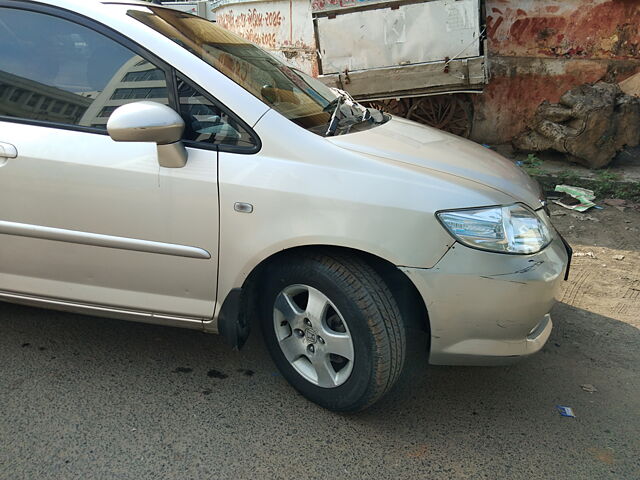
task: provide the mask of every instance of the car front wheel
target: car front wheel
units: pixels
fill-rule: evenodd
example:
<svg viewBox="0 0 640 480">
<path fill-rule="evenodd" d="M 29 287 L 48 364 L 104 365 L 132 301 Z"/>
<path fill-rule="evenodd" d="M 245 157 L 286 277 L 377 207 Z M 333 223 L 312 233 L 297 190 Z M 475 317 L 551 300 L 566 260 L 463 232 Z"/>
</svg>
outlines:
<svg viewBox="0 0 640 480">
<path fill-rule="evenodd" d="M 301 255 L 293 256 L 269 269 L 264 290 L 261 312 L 263 333 L 269 350 L 277 366 L 285 378 L 308 399 L 326 408 L 337 411 L 357 411 L 371 405 L 386 393 L 396 381 L 403 367 L 405 355 L 405 332 L 397 304 L 383 279 L 364 261 L 343 254 L 329 254 Z"/>
</svg>

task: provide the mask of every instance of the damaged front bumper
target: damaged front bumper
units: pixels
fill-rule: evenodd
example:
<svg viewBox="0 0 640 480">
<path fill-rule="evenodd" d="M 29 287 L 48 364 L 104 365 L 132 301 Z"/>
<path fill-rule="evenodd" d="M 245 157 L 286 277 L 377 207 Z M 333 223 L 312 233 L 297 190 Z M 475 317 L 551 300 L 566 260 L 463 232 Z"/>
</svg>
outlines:
<svg viewBox="0 0 640 480">
<path fill-rule="evenodd" d="M 551 332 L 552 324 L 549 312 L 555 302 L 555 297 L 566 272 L 570 255 L 561 238 L 557 236 L 552 243 L 539 253 L 531 255 L 507 255 L 482 251 L 455 244 L 432 269 L 401 268 L 413 282 L 422 296 L 427 307 L 431 332 L 430 363 L 448 365 L 493 365 L 510 363 L 519 358 L 536 352 L 544 346 Z"/>
</svg>

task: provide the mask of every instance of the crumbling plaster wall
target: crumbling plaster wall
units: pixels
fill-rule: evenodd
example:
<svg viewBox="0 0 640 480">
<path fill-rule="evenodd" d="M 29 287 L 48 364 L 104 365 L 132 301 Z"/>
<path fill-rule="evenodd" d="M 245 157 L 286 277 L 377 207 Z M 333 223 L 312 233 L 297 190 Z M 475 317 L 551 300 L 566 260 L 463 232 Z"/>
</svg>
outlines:
<svg viewBox="0 0 640 480">
<path fill-rule="evenodd" d="M 542 101 L 557 102 L 566 91 L 580 84 L 602 80 L 611 82 L 623 80 L 640 70 L 640 0 L 486 0 L 486 12 L 490 79 L 483 94 L 475 97 L 475 114 L 473 138 L 484 143 L 504 143 L 525 129 L 526 124 Z"/>
</svg>

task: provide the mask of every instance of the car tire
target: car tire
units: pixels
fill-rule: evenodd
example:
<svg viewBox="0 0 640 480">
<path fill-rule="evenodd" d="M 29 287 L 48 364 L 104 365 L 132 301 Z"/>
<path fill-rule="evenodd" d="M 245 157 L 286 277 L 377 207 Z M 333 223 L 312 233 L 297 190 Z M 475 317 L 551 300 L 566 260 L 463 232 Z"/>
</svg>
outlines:
<svg viewBox="0 0 640 480">
<path fill-rule="evenodd" d="M 308 399 L 327 409 L 346 412 L 362 410 L 375 402 L 390 390 L 400 375 L 404 364 L 406 344 L 405 330 L 397 303 L 383 279 L 366 263 L 360 259 L 339 253 L 318 253 L 309 255 L 294 255 L 268 268 L 261 299 L 261 324 L 268 349 L 279 370 L 292 386 Z"/>
</svg>

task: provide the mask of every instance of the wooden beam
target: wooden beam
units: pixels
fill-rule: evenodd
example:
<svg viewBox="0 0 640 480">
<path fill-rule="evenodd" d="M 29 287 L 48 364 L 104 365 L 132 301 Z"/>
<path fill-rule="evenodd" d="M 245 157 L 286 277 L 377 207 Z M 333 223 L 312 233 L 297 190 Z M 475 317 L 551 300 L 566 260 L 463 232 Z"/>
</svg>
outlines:
<svg viewBox="0 0 640 480">
<path fill-rule="evenodd" d="M 448 62 L 443 61 L 392 67 L 387 67 L 320 76 L 319 80 L 329 86 L 344 89 L 356 98 L 360 99 L 411 96 L 446 90 L 461 89 L 478 89 L 483 87 L 486 82 L 484 66 L 485 62 L 485 57 L 475 57 L 467 59 L 455 59 Z"/>
</svg>

